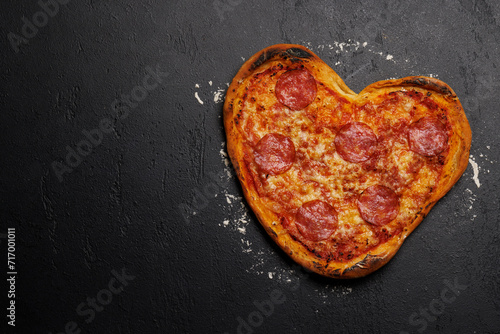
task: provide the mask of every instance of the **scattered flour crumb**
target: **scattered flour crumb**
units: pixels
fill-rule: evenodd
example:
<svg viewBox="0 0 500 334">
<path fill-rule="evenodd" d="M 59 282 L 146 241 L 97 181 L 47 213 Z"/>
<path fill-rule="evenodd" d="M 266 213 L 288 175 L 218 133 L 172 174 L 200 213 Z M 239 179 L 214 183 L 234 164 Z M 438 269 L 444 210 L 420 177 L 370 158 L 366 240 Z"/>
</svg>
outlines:
<svg viewBox="0 0 500 334">
<path fill-rule="evenodd" d="M 227 154 L 224 149 L 221 149 L 220 152 L 220 154 L 223 159 L 223 161 L 226 167 L 229 167 L 230 163 L 230 159 L 229 161 Z"/>
<path fill-rule="evenodd" d="M 200 104 L 203 105 L 204 103 L 200 98 L 198 94 L 198 92 L 194 92 L 196 93 L 194 94 L 196 99 L 197 99 Z"/>
<path fill-rule="evenodd" d="M 250 222 L 249 212 L 242 197 L 230 193 L 228 189 L 223 189 L 222 192 L 226 200 L 227 205 L 224 211 L 229 215 L 223 219 L 222 226 L 235 231 L 244 237 L 247 233 L 247 227 Z M 225 174 L 228 180 L 234 179 L 234 173 L 231 168 L 229 159 L 225 149 L 225 142 L 222 142 L 222 147 L 219 153 L 222 161 L 224 164 Z M 240 238 L 243 253 L 252 253 L 251 242 L 244 238 Z"/>
<path fill-rule="evenodd" d="M 345 286 L 341 285 L 335 286 L 326 285 L 323 289 L 319 290 L 315 290 L 318 292 L 318 296 L 322 298 L 322 304 L 326 304 L 329 297 L 333 295 L 335 295 L 335 297 L 339 297 L 347 295 L 351 293 L 352 293 L 353 289 L 350 287 Z"/>
<path fill-rule="evenodd" d="M 213 90 L 215 87 L 214 81 L 210 80 L 208 82 L 208 86 L 214 88 L 210 88 L 210 91 L 206 93 L 213 95 L 213 100 L 215 104 L 223 103 L 225 99 L 225 95 L 227 88 L 228 86 L 229 88 L 229 83 L 225 83 L 219 84 L 215 90 Z M 199 92 L 195 92 L 195 96 L 198 101 L 200 104 L 204 104 L 199 95 L 200 94 Z M 202 88 L 199 83 L 195 84 L 195 88 Z"/>
<path fill-rule="evenodd" d="M 393 55 L 377 50 L 372 47 L 367 47 L 369 42 L 364 42 L 354 41 L 349 39 L 345 42 L 332 41 L 332 44 L 320 44 L 315 46 L 310 42 L 302 42 L 302 44 L 313 50 L 321 50 L 327 49 L 331 50 L 340 55 L 346 53 L 351 53 L 360 49 L 360 48 L 364 48 L 368 51 L 381 57 L 386 60 L 391 62 L 396 63 Z M 338 65 L 342 62 L 338 61 L 334 65 Z M 406 59 L 406 63 L 410 60 Z"/>
<path fill-rule="evenodd" d="M 225 91 L 225 89 L 219 88 L 218 89 L 218 90 L 214 92 L 213 93 L 214 99 L 213 99 L 215 103 L 220 103 L 224 101 Z"/>
<path fill-rule="evenodd" d="M 464 204 L 468 205 L 468 211 L 471 211 L 475 202 L 477 199 L 477 195 L 473 194 L 473 193 L 469 188 L 465 189 L 465 193 L 467 194 L 466 203 Z M 473 217 L 471 220 L 473 221 L 476 216 L 477 218 L 477 215 L 473 215 Z"/>
<path fill-rule="evenodd" d="M 479 175 L 479 169 L 480 169 L 478 165 L 475 161 L 474 157 L 471 155 L 470 154 L 469 162 L 471 165 L 473 169 L 473 179 L 477 187 L 480 188 L 481 185 L 478 177 Z"/>
</svg>

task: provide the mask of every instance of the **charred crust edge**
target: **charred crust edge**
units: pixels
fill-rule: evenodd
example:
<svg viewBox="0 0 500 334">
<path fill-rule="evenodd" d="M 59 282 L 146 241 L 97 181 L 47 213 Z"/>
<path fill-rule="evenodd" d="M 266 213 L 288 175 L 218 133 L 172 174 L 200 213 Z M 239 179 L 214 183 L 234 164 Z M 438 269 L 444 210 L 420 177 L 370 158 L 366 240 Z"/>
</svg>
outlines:
<svg viewBox="0 0 500 334">
<path fill-rule="evenodd" d="M 379 263 L 382 259 L 378 256 L 370 254 L 367 254 L 364 259 L 358 262 L 352 266 L 344 270 L 345 274 L 346 273 L 350 271 L 362 269 L 365 270 L 369 270 L 373 268 L 378 261 Z"/>
<path fill-rule="evenodd" d="M 307 50 L 295 47 L 284 50 L 281 48 L 272 48 L 268 49 L 261 53 L 257 60 L 254 61 L 250 67 L 250 70 L 254 70 L 269 60 L 273 59 L 277 56 L 285 58 L 290 57 L 291 62 L 297 62 L 301 60 L 298 58 L 303 58 L 307 59 L 313 57 L 313 55 L 307 51 Z"/>
<path fill-rule="evenodd" d="M 453 97 L 455 96 L 451 90 L 450 89 L 450 88 L 445 85 L 441 85 L 437 83 L 422 77 L 417 77 L 419 78 L 413 78 L 405 80 L 401 83 L 404 85 L 408 85 L 419 86 L 432 90 L 436 91 L 444 95 L 445 95 Z"/>
<path fill-rule="evenodd" d="M 253 70 L 260 66 L 270 59 L 271 59 L 276 55 L 280 53 L 281 49 L 277 48 L 270 48 L 261 53 L 257 60 L 255 60 L 252 64 L 249 70 Z"/>
<path fill-rule="evenodd" d="M 286 50 L 286 52 L 287 54 L 293 57 L 302 58 L 310 58 L 314 56 L 307 51 L 303 49 L 299 48 L 290 48 Z"/>
</svg>

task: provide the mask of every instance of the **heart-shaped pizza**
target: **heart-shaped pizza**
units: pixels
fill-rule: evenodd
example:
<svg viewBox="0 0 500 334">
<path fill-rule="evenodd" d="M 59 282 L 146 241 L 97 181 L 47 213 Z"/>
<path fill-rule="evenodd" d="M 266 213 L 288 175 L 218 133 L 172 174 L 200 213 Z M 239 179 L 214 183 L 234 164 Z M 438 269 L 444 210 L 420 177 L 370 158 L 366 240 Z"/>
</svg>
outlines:
<svg viewBox="0 0 500 334">
<path fill-rule="evenodd" d="M 406 238 L 419 224 L 437 201 L 449 191 L 467 167 L 471 140 L 470 126 L 458 98 L 448 85 L 437 79 L 419 76 L 375 82 L 357 94 L 349 89 L 339 76 L 314 53 L 301 45 L 279 44 L 264 49 L 246 61 L 229 86 L 224 106 L 224 122 L 227 138 L 227 149 L 247 200 L 265 230 L 286 253 L 299 264 L 322 275 L 337 278 L 353 278 L 367 275 L 387 263 L 396 253 Z"/>
</svg>

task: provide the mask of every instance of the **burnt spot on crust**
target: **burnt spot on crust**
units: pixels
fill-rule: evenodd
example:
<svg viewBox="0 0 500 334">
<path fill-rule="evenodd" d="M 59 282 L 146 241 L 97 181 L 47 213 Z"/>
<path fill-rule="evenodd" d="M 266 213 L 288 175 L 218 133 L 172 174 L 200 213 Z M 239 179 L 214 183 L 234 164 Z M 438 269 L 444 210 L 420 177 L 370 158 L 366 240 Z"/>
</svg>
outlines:
<svg viewBox="0 0 500 334">
<path fill-rule="evenodd" d="M 328 268 L 328 264 L 326 265 L 319 263 L 315 261 L 312 261 L 312 267 L 308 268 L 319 274 L 324 275 L 335 278 L 342 278 L 342 272 L 340 268 L 334 269 L 335 270 L 329 269 Z"/>
<path fill-rule="evenodd" d="M 311 54 L 305 50 L 300 48 L 290 48 L 285 51 L 290 55 L 290 56 L 300 58 L 309 58 L 313 57 L 312 54 Z"/>
<path fill-rule="evenodd" d="M 281 52 L 281 49 L 277 48 L 271 48 L 262 53 L 261 54 L 257 60 L 252 64 L 250 69 L 253 70 L 265 63 L 267 61 L 273 58 L 273 57 Z"/>
<path fill-rule="evenodd" d="M 360 261 L 354 265 L 344 270 L 344 274 L 350 271 L 361 269 L 369 269 L 375 266 L 376 268 L 376 263 L 382 260 L 381 259 L 381 258 L 375 255 L 367 254 L 364 259 Z"/>
<path fill-rule="evenodd" d="M 267 228 L 266 230 L 270 236 L 271 235 L 273 238 L 277 238 L 278 236 L 276 232 L 272 229 L 271 228 Z"/>
<path fill-rule="evenodd" d="M 287 57 L 293 63 L 299 62 L 302 60 L 298 58 L 311 58 L 314 56 L 306 50 L 299 48 L 291 48 L 284 50 L 280 48 L 271 48 L 260 54 L 259 58 L 251 64 L 250 70 L 253 70 L 265 63 L 267 61 L 273 58 L 278 55 L 286 59 Z"/>
<path fill-rule="evenodd" d="M 340 269 L 336 269 L 334 270 L 328 271 L 328 274 L 334 277 L 339 277 L 339 279 L 342 275 L 341 271 Z"/>
<path fill-rule="evenodd" d="M 446 95 L 454 97 L 454 95 L 447 86 L 438 84 L 421 77 L 416 77 L 418 78 L 414 78 L 407 80 L 403 81 L 403 84 L 408 85 L 412 85 L 419 86 L 436 91 L 444 95 Z"/>
</svg>

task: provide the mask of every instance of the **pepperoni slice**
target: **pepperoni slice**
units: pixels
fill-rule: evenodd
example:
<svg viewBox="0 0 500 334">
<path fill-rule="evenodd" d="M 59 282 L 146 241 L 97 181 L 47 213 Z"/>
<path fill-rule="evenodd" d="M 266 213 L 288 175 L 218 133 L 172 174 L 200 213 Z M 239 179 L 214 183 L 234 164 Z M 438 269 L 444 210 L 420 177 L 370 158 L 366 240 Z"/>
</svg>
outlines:
<svg viewBox="0 0 500 334">
<path fill-rule="evenodd" d="M 335 137 L 335 146 L 340 156 L 346 161 L 356 163 L 362 162 L 368 160 L 376 150 L 377 138 L 374 132 L 367 124 L 359 122 L 352 122 L 354 123 L 349 123 L 343 126 Z"/>
<path fill-rule="evenodd" d="M 280 134 L 274 133 L 264 135 L 257 144 L 255 148 L 255 161 L 261 171 L 267 174 L 276 175 L 283 173 L 291 167 L 295 159 L 295 146 L 290 138 Z"/>
<path fill-rule="evenodd" d="M 324 240 L 331 236 L 337 227 L 338 220 L 336 211 L 332 206 L 325 202 L 320 200 L 314 200 L 305 203 L 300 207 L 296 215 L 296 225 L 300 233 L 307 239 L 315 242 Z"/>
<path fill-rule="evenodd" d="M 398 197 L 394 192 L 394 191 L 384 186 L 378 185 L 377 185 L 366 188 L 359 198 L 357 205 L 362 218 L 366 221 L 377 226 L 382 226 L 393 220 L 397 215 L 399 211 L 399 202 Z"/>
<path fill-rule="evenodd" d="M 434 156 L 440 153 L 446 149 L 448 141 L 447 131 L 444 124 L 435 117 L 423 117 L 416 122 L 410 125 L 408 134 L 409 146 L 412 151 L 424 156 Z"/>
<path fill-rule="evenodd" d="M 303 109 L 313 102 L 316 97 L 317 91 L 316 81 L 312 74 L 307 69 L 298 69 L 294 70 L 290 70 L 282 74 L 277 81 L 275 88 L 275 92 L 277 100 L 294 111 Z"/>
</svg>

